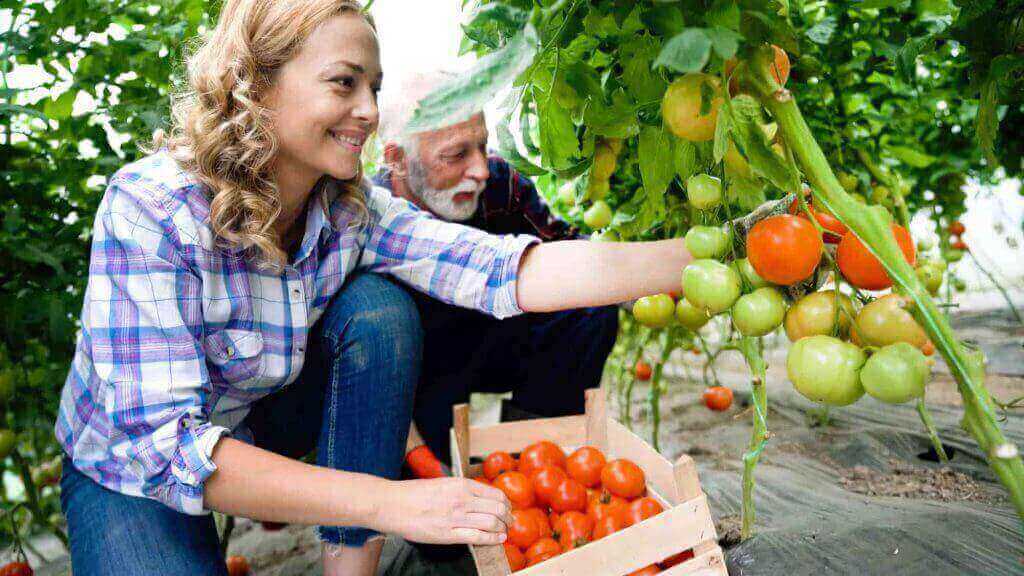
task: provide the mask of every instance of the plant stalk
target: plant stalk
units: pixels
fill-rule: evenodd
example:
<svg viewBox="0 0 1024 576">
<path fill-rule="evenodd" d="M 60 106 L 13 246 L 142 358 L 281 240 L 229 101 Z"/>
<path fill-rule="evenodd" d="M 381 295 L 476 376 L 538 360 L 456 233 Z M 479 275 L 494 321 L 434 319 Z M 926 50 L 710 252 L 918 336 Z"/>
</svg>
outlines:
<svg viewBox="0 0 1024 576">
<path fill-rule="evenodd" d="M 925 403 L 923 396 L 918 400 L 916 408 L 923 423 L 926 429 L 934 449 L 941 462 L 947 463 L 949 460 L 940 437 Z"/>
<path fill-rule="evenodd" d="M 743 456 L 744 468 L 742 480 L 742 515 L 741 540 L 746 540 L 753 535 L 756 518 L 756 513 L 753 495 L 755 487 L 755 469 L 768 438 L 767 417 L 766 366 L 763 357 L 761 339 L 743 338 L 740 343 L 739 348 L 746 361 L 751 373 L 751 385 L 753 405 L 753 422 L 751 437 L 747 452 Z"/>
</svg>

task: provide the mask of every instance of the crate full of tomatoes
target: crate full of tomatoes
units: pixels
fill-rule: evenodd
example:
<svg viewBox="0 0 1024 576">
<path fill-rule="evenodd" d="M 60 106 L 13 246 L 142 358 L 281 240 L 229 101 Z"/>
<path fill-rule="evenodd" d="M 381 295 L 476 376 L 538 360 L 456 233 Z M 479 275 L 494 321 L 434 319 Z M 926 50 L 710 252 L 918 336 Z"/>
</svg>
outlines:
<svg viewBox="0 0 1024 576">
<path fill-rule="evenodd" d="M 469 427 L 468 405 L 456 406 L 452 438 L 452 454 L 456 473 L 499 488 L 508 496 L 513 508 L 507 541 L 501 546 L 471 546 L 476 566 L 482 576 L 506 575 L 512 572 L 526 576 L 545 575 L 726 574 L 708 504 L 700 486 L 693 460 L 685 455 L 673 465 L 641 439 L 607 416 L 602 391 L 588 391 L 586 415 Z"/>
</svg>

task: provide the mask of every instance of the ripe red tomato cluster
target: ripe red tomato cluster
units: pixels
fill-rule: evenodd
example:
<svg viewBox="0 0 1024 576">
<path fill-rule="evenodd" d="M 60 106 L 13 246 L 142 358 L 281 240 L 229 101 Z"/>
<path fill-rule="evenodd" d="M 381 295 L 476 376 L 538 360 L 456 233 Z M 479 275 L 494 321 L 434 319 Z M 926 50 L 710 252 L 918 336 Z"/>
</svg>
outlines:
<svg viewBox="0 0 1024 576">
<path fill-rule="evenodd" d="M 0 576 L 32 576 L 34 573 L 28 562 L 16 561 L 5 564 L 3 567 L 0 567 Z"/>
<path fill-rule="evenodd" d="M 494 485 L 505 493 L 513 507 L 513 521 L 508 530 L 508 538 L 504 545 L 506 556 L 513 571 L 537 564 L 560 554 L 604 537 L 663 512 L 663 507 L 658 501 L 647 495 L 645 475 L 639 466 L 627 459 L 608 460 L 601 450 L 586 445 L 568 455 L 557 445 L 547 440 L 528 445 L 517 458 L 506 452 L 492 452 L 483 462 L 483 477 L 475 480 Z"/>
</svg>

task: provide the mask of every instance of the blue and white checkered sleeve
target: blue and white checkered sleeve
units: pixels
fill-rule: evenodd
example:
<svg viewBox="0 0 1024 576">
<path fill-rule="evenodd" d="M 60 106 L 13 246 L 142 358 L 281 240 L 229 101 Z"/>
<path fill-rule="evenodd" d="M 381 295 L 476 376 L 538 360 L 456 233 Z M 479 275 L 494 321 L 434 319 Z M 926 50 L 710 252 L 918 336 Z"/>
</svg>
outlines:
<svg viewBox="0 0 1024 576">
<path fill-rule="evenodd" d="M 541 240 L 529 235 L 509 236 L 492 235 L 475 228 L 439 220 L 402 199 L 395 198 L 385 189 L 374 186 L 368 194 L 370 221 L 365 233 L 365 244 L 360 263 L 360 268 L 388 273 L 405 283 L 444 302 L 477 310 L 499 319 L 523 313 L 517 302 L 516 289 L 520 261 L 526 249 Z"/>
</svg>

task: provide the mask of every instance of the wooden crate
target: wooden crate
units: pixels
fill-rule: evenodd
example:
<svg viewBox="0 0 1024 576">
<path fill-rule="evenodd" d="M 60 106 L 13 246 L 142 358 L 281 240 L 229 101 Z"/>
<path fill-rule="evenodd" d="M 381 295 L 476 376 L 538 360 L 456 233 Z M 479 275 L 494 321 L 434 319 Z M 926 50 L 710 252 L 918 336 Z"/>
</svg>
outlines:
<svg viewBox="0 0 1024 576">
<path fill-rule="evenodd" d="M 674 465 L 641 439 L 616 421 L 607 417 L 604 392 L 590 389 L 586 396 L 586 415 L 531 420 L 473 427 L 469 426 L 469 406 L 464 404 L 454 407 L 454 424 L 451 434 L 452 458 L 455 475 L 473 478 L 482 474 L 482 464 L 470 464 L 470 457 L 482 458 L 495 450 L 517 453 L 533 442 L 548 440 L 560 445 L 567 453 L 580 446 L 589 445 L 600 448 L 609 458 L 629 458 L 645 471 L 649 495 L 660 501 L 665 508 L 664 512 L 599 540 L 518 572 L 516 576 L 622 576 L 686 550 L 692 550 L 695 557 L 662 573 L 666 575 L 712 576 L 728 575 L 707 500 L 701 488 L 694 461 L 687 455 L 681 456 Z M 476 567 L 480 576 L 503 576 L 511 574 L 502 546 L 470 546 Z"/>
</svg>

